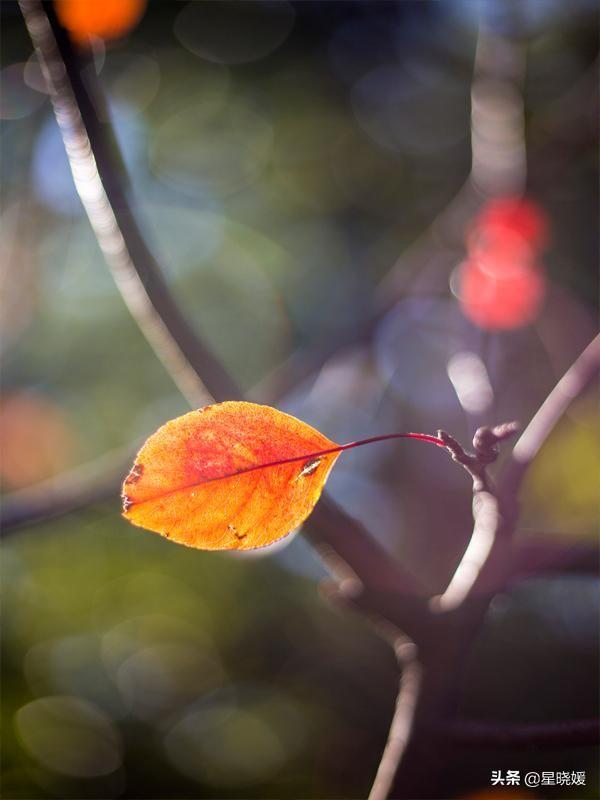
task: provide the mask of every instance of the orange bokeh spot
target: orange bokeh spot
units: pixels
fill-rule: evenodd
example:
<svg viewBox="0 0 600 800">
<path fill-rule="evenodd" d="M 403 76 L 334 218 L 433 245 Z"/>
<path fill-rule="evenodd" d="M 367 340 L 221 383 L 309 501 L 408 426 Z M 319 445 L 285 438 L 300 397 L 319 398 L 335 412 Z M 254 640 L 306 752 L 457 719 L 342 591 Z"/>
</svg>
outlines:
<svg viewBox="0 0 600 800">
<path fill-rule="evenodd" d="M 74 438 L 71 426 L 62 411 L 48 399 L 27 391 L 16 391 L 2 397 L 0 401 L 0 439 L 2 450 L 2 457 L 0 461 L 0 481 L 7 489 L 19 489 L 51 477 L 62 471 L 71 461 L 74 445 Z"/>
<path fill-rule="evenodd" d="M 60 23 L 67 29 L 74 40 L 80 43 L 86 43 L 89 37 L 99 37 L 106 40 L 116 39 L 125 35 L 134 28 L 141 18 L 146 8 L 147 0 L 55 0 L 55 8 Z"/>
<path fill-rule="evenodd" d="M 485 259 L 476 260 L 472 259 L 463 264 L 460 269 L 459 287 L 459 298 L 462 310 L 466 317 L 479 327 L 489 330 L 509 330 L 524 326 L 532 322 L 538 315 L 545 293 L 546 280 L 542 269 L 535 265 L 524 265 L 509 261 L 505 270 L 501 270 L 499 260 L 492 261 L 492 269 L 488 268 Z"/>
</svg>

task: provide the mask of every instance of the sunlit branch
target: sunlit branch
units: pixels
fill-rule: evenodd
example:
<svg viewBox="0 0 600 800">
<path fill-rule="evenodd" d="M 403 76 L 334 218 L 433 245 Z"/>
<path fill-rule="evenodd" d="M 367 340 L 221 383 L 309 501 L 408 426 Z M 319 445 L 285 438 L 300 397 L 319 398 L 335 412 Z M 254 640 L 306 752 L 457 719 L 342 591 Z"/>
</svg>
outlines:
<svg viewBox="0 0 600 800">
<path fill-rule="evenodd" d="M 581 396 L 600 374 L 600 335 L 597 335 L 561 378 L 542 404 L 514 446 L 509 463 L 505 468 L 500 481 L 499 490 L 504 498 L 515 498 L 528 468 L 554 428 L 574 400 Z"/>
<path fill-rule="evenodd" d="M 495 35 L 488 30 L 480 30 L 475 54 L 473 82 L 471 88 L 471 143 L 472 163 L 470 180 L 475 188 L 487 195 L 522 193 L 527 175 L 524 108 L 522 92 L 525 70 L 525 49 L 523 43 L 507 37 Z"/>
<path fill-rule="evenodd" d="M 487 467 L 498 457 L 498 444 L 516 433 L 518 426 L 514 423 L 506 423 L 493 428 L 483 427 L 476 432 L 473 442 L 475 453 L 467 453 L 457 441 L 441 430 L 437 434 L 443 439 L 454 460 L 468 472 L 473 481 L 473 509 L 474 527 L 469 543 L 445 591 L 431 600 L 431 609 L 436 612 L 452 611 L 459 607 L 468 596 L 490 556 L 501 522 L 501 515 L 497 498 L 491 485 L 487 473 Z"/>
<path fill-rule="evenodd" d="M 422 683 L 422 669 L 415 644 L 399 635 L 394 643 L 394 647 L 401 671 L 399 690 L 386 744 L 369 796 L 368 800 L 386 800 L 390 795 L 398 768 L 410 739 L 416 710 Z"/>
<path fill-rule="evenodd" d="M 474 484 L 475 492 L 473 508 L 474 516 L 474 528 L 469 544 L 444 593 L 432 600 L 432 608 L 437 611 L 456 610 L 469 596 L 493 593 L 504 586 L 511 573 L 511 540 L 518 513 L 518 490 L 528 467 L 559 420 L 575 399 L 581 395 L 597 376 L 600 369 L 600 335 L 588 346 L 554 387 L 513 448 L 510 460 L 502 475 L 498 490 L 489 490 L 485 483 L 478 488 L 476 475 Z"/>
<path fill-rule="evenodd" d="M 467 547 L 445 591 L 438 597 L 432 599 L 432 609 L 436 611 L 448 611 L 455 610 L 467 598 L 491 553 L 500 522 L 500 516 L 497 498 L 492 494 L 486 491 L 477 491 L 473 499 L 473 510 L 474 524 L 473 531 Z"/>
<path fill-rule="evenodd" d="M 106 125 L 100 122 L 81 77 L 77 57 L 67 36 L 57 23 L 50 3 L 43 4 L 37 0 L 20 0 L 20 6 L 46 80 L 68 158 L 75 186 L 95 234 L 97 241 L 126 305 L 158 357 L 192 406 L 200 406 L 211 402 L 214 393 L 224 397 L 236 397 L 237 391 L 235 384 L 208 350 L 198 339 L 173 298 L 156 262 L 146 244 L 135 219 L 119 176 L 105 131 Z M 205 385 L 209 380 L 213 388 L 210 392 Z"/>
</svg>

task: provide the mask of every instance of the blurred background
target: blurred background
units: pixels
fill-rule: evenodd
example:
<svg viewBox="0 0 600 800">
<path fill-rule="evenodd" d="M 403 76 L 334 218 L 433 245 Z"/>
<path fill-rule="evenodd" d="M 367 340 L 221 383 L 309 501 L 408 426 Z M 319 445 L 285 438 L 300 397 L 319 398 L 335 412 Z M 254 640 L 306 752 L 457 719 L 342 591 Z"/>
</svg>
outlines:
<svg viewBox="0 0 600 800">
<path fill-rule="evenodd" d="M 294 413 L 339 442 L 395 431 L 446 429 L 466 444 L 479 424 L 529 419 L 555 382 L 596 332 L 598 240 L 598 3 L 591 0 L 446 0 L 442 2 L 127 2 L 99 4 L 61 0 L 57 12 L 81 50 L 86 78 L 100 84 L 124 163 L 139 223 L 188 319 L 250 396 Z M 361 619 L 332 610 L 318 598 L 318 582 L 326 572 L 301 535 L 248 557 L 189 551 L 129 525 L 121 518 L 117 484 L 140 440 L 188 407 L 144 339 L 117 291 L 76 194 L 56 121 L 17 4 L 3 0 L 1 57 L 2 191 L 0 254 L 2 297 L 1 485 L 8 509 L 20 505 L 19 527 L 5 526 L 2 704 L 4 731 L 4 798 L 357 798 L 366 796 L 383 747 L 398 685 L 394 656 Z M 486 625 L 469 658 L 461 709 L 468 719 L 535 722 L 592 716 L 598 708 L 598 582 L 591 568 L 524 581 L 493 601 Z M 433 592 L 441 591 L 471 532 L 470 488 L 465 474 L 433 448 L 411 442 L 381 444 L 344 454 L 327 485 L 335 499 Z M 595 398 L 587 394 L 562 421 L 527 476 L 519 538 L 586 548 L 597 534 L 600 425 Z M 523 791 L 521 797 L 598 798 L 597 758 L 593 748 L 475 750 L 458 747 L 447 781 L 447 797 L 489 796 L 491 769 L 587 770 L 587 786 Z M 42 490 L 89 477 L 116 490 L 88 494 L 78 508 L 49 520 L 27 513 Z"/>
</svg>

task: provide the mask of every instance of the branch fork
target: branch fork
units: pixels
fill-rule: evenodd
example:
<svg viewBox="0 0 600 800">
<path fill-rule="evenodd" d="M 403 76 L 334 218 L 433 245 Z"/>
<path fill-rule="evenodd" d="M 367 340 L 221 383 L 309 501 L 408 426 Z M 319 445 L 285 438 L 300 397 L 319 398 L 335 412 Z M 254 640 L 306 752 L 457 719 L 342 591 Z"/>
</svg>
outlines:
<svg viewBox="0 0 600 800">
<path fill-rule="evenodd" d="M 498 444 L 516 434 L 520 425 L 516 422 L 509 422 L 492 427 L 485 426 L 478 429 L 475 434 L 473 440 L 474 453 L 467 452 L 454 437 L 442 430 L 438 430 L 437 435 L 449 452 L 453 460 L 461 465 L 473 479 L 473 489 L 475 493 L 489 488 L 489 479 L 486 472 L 487 466 L 497 460 L 499 453 Z"/>
</svg>

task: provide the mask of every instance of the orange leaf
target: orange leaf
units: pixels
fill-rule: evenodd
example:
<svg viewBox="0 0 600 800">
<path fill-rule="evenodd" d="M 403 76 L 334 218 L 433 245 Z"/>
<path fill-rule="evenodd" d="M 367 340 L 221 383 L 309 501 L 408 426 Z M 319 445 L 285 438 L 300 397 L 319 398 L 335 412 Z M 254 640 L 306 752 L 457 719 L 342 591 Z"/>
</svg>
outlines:
<svg viewBox="0 0 600 800">
<path fill-rule="evenodd" d="M 159 533 L 180 543 L 205 550 L 234 549 L 246 550 L 271 544 L 298 527 L 309 515 L 319 498 L 326 480 L 342 448 L 308 425 L 291 416 L 270 407 L 246 402 L 224 402 L 191 412 L 166 423 L 146 441 L 123 485 L 124 516 L 134 524 Z"/>
</svg>

